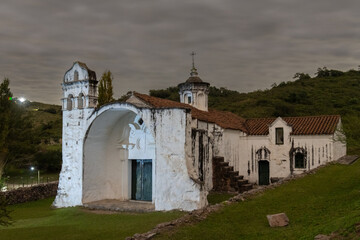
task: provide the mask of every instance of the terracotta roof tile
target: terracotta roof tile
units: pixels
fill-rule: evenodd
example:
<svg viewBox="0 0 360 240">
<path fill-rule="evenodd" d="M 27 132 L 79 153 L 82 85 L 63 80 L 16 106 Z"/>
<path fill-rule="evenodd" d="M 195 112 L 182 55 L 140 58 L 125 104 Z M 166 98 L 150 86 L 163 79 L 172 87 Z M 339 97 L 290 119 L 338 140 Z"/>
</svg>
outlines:
<svg viewBox="0 0 360 240">
<path fill-rule="evenodd" d="M 229 112 L 219 111 L 211 109 L 208 112 L 200 110 L 187 104 L 159 98 L 134 92 L 134 95 L 153 107 L 158 108 L 182 108 L 191 110 L 192 118 L 211 123 L 215 123 L 223 128 L 228 129 L 240 130 L 250 135 L 268 135 L 269 131 L 269 127 L 277 118 L 269 118 L 245 119 L 233 113 Z M 324 116 L 293 117 L 287 117 L 281 118 L 291 126 L 293 130 L 291 135 L 314 135 L 333 134 L 340 119 L 340 115 L 328 115 Z"/>
<path fill-rule="evenodd" d="M 226 112 L 209 109 L 209 111 L 203 111 L 191 106 L 190 105 L 173 101 L 150 96 L 134 92 L 134 95 L 150 105 L 157 108 L 182 108 L 191 110 L 192 118 L 211 123 L 215 123 L 221 127 L 228 129 L 241 130 L 245 132 L 247 131 L 245 125 L 245 120 L 239 116 L 230 112 Z"/>
<path fill-rule="evenodd" d="M 296 117 L 287 117 L 281 118 L 286 122 L 292 127 L 292 131 L 291 135 L 324 135 L 333 134 L 335 131 L 338 123 L 340 119 L 340 115 L 325 115 L 323 116 L 318 116 Z M 260 118 L 258 119 L 247 119 L 245 124 L 247 128 L 249 135 L 268 135 L 269 131 L 269 127 L 277 118 Z"/>
</svg>

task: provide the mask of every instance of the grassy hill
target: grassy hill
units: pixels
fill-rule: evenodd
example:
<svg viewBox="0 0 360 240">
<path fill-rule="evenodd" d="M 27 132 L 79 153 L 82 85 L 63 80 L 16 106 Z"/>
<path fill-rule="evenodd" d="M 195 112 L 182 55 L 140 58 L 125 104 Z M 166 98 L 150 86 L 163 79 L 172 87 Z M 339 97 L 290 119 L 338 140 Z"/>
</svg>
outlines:
<svg viewBox="0 0 360 240">
<path fill-rule="evenodd" d="M 318 69 L 317 77 L 312 78 L 300 76 L 299 79 L 272 85 L 271 89 L 259 90 L 248 93 L 241 93 L 223 88 L 210 87 L 209 100 L 209 107 L 221 110 L 233 112 L 245 118 L 288 116 L 300 116 L 338 114 L 342 116 L 342 120 L 347 138 L 348 146 L 348 151 L 352 153 L 360 151 L 360 72 L 353 70 L 342 72 L 335 70 L 329 70 L 325 69 Z M 149 95 L 178 101 L 178 91 L 177 87 L 171 87 L 163 90 L 151 90 Z"/>
<path fill-rule="evenodd" d="M 62 116 L 61 107 L 56 105 L 52 105 L 36 102 L 32 102 L 26 101 L 21 103 L 15 99 L 16 106 L 13 114 L 19 117 L 12 117 L 16 120 L 12 123 L 9 140 L 9 160 L 6 169 L 6 174 L 10 175 L 19 174 L 30 166 L 36 166 L 42 170 L 47 171 L 57 171 L 60 169 L 61 159 L 61 147 L 62 125 Z"/>
</svg>

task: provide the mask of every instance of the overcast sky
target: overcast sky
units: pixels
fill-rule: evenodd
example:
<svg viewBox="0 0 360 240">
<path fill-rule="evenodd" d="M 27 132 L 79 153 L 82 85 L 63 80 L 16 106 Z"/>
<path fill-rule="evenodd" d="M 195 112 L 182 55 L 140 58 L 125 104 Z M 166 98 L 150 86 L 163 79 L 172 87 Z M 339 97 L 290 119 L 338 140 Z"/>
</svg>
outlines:
<svg viewBox="0 0 360 240">
<path fill-rule="evenodd" d="M 245 92 L 261 89 L 269 88 L 273 82 L 290 81 L 296 72 L 305 72 L 313 76 L 317 68 L 325 66 L 329 68 L 343 70 L 356 69 L 360 62 L 360 1 L 306 0 L 262 0 L 250 1 L 228 0 L 128 0 L 108 0 L 104 1 L 94 0 L 81 1 L 59 0 L 2 0 L 0 4 L 0 77 L 10 77 L 10 87 L 15 97 L 23 96 L 32 101 L 37 101 L 60 104 L 62 79 L 64 74 L 76 60 L 84 62 L 100 76 L 104 70 L 109 69 L 114 73 L 114 94 L 116 98 L 131 90 L 147 93 L 149 89 L 158 89 L 174 86 L 188 78 L 191 66 L 191 52 L 196 51 L 195 63 L 201 78 L 215 86 Z"/>
</svg>

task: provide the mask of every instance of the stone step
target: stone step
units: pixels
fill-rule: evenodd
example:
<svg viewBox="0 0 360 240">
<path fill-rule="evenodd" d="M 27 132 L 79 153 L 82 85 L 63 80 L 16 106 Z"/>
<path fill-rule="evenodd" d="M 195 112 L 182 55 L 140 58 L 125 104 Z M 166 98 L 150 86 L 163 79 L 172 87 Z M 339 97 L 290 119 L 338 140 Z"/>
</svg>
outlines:
<svg viewBox="0 0 360 240">
<path fill-rule="evenodd" d="M 238 176 L 239 172 L 237 171 L 230 171 L 228 172 L 231 176 L 235 177 L 233 176 Z"/>
<path fill-rule="evenodd" d="M 229 172 L 234 170 L 235 169 L 231 166 L 223 166 L 222 169 Z"/>
<path fill-rule="evenodd" d="M 241 186 L 247 184 L 248 184 L 248 180 L 240 179 L 242 180 L 238 180 L 237 183 L 240 187 Z"/>
<path fill-rule="evenodd" d="M 241 185 L 240 188 L 240 192 L 244 192 L 252 189 L 253 187 L 253 185 L 251 184 L 243 184 L 245 185 Z"/>
<path fill-rule="evenodd" d="M 224 157 L 216 156 L 217 157 L 213 157 L 213 160 L 216 162 L 224 162 Z"/>
<path fill-rule="evenodd" d="M 241 180 L 243 179 L 243 176 L 235 175 L 237 176 L 233 176 L 232 179 L 234 182 L 238 182 L 236 181 Z"/>
<path fill-rule="evenodd" d="M 229 166 L 229 162 L 219 162 L 218 165 L 221 166 Z"/>
</svg>

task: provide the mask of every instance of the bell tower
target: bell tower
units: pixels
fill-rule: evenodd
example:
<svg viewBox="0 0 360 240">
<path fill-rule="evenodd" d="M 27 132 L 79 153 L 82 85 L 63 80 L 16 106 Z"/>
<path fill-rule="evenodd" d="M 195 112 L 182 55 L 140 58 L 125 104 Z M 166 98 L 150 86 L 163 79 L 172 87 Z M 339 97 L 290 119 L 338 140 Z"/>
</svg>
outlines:
<svg viewBox="0 0 360 240">
<path fill-rule="evenodd" d="M 73 66 L 65 73 L 62 85 L 63 94 L 62 103 L 62 107 L 63 111 L 71 111 L 76 109 L 95 108 L 97 104 L 97 86 L 96 73 L 88 68 L 86 64 L 78 61 L 74 62 Z"/>
<path fill-rule="evenodd" d="M 195 68 L 194 59 L 195 54 L 193 51 L 191 55 L 192 57 L 192 68 L 190 74 L 190 76 L 185 82 L 178 85 L 179 88 L 180 102 L 188 104 L 200 110 L 207 111 L 208 111 L 208 100 L 209 88 L 210 84 L 206 82 L 203 82 L 199 76 L 198 75 L 197 69 Z"/>
<path fill-rule="evenodd" d="M 97 104 L 97 86 L 96 73 L 88 68 L 86 64 L 78 61 L 73 63 L 72 67 L 65 73 L 62 84 L 63 95 L 62 102 L 63 117 L 62 136 L 62 170 L 60 174 L 59 181 L 58 192 L 53 205 L 59 207 L 82 205 L 82 192 L 78 189 L 82 189 L 83 155 L 83 144 L 87 129 L 88 123 L 88 118 L 94 111 Z"/>
</svg>

